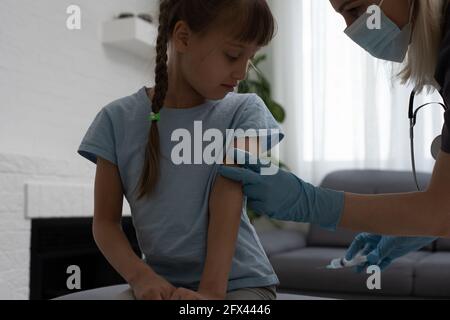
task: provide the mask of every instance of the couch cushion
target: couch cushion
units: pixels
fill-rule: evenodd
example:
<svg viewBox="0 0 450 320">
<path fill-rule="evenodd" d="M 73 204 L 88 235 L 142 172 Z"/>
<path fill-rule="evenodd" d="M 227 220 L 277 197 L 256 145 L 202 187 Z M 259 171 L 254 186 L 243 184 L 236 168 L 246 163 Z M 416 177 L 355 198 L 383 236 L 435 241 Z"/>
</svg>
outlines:
<svg viewBox="0 0 450 320">
<path fill-rule="evenodd" d="M 440 252 L 441 251 L 450 251 L 450 239 L 438 239 L 436 242 L 436 251 Z"/>
<path fill-rule="evenodd" d="M 450 297 L 450 252 L 436 252 L 418 262 L 415 269 L 414 295 L 425 297 Z"/>
<path fill-rule="evenodd" d="M 307 245 L 317 247 L 348 247 L 358 233 L 350 231 L 343 229 L 338 229 L 335 233 L 321 228 L 315 225 L 311 225 L 307 238 Z"/>
<path fill-rule="evenodd" d="M 335 232 L 328 231 L 312 224 L 306 240 L 308 247 L 343 247 L 348 248 L 358 233 L 351 231 L 343 229 L 339 229 Z M 434 251 L 434 242 L 421 249 L 421 251 Z M 445 245 L 450 245 L 449 243 L 442 242 Z"/>
<path fill-rule="evenodd" d="M 355 232 L 343 229 L 338 229 L 334 232 L 323 229 L 317 226 L 312 225 L 308 234 L 306 241 L 308 247 L 322 247 L 341 248 L 343 247 L 348 248 L 353 241 L 358 232 Z M 421 251 L 434 251 L 434 242 L 421 249 Z"/>
<path fill-rule="evenodd" d="M 290 230 L 284 230 L 280 229 L 278 230 L 274 230 L 262 232 L 258 233 L 259 238 L 267 256 L 269 257 L 274 254 L 284 253 L 288 251 L 297 250 L 305 247 L 306 244 L 305 237 L 300 231 Z"/>
<path fill-rule="evenodd" d="M 411 172 L 390 171 L 368 170 L 346 170 L 342 171 L 338 171 L 328 174 L 321 184 L 322 187 L 341 191 L 364 194 L 396 193 L 416 191 L 416 188 L 412 174 Z M 418 173 L 417 175 L 420 188 L 426 188 L 432 175 L 425 173 Z"/>
<path fill-rule="evenodd" d="M 364 273 L 360 274 L 355 273 L 354 269 L 334 270 L 328 270 L 323 268 L 334 258 L 341 257 L 345 254 L 345 249 L 333 248 L 307 248 L 286 253 L 273 255 L 270 260 L 280 280 L 280 289 L 304 291 L 312 291 L 344 293 L 383 294 L 397 296 L 411 295 L 413 290 L 413 285 L 414 263 L 432 253 L 424 252 L 415 252 L 396 260 L 387 270 L 382 273 L 381 280 L 381 290 L 369 290 L 366 285 L 367 280 L 370 275 Z"/>
</svg>

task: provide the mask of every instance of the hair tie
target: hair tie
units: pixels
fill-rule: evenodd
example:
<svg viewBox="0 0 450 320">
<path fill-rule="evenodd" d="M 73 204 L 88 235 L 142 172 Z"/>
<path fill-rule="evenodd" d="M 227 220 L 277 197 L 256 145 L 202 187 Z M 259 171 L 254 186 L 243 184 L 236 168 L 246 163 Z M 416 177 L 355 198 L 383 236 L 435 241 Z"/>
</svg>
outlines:
<svg viewBox="0 0 450 320">
<path fill-rule="evenodd" d="M 156 113 L 156 114 L 153 112 L 152 112 L 149 117 L 149 121 L 154 122 L 159 122 L 160 120 L 160 113 Z"/>
</svg>

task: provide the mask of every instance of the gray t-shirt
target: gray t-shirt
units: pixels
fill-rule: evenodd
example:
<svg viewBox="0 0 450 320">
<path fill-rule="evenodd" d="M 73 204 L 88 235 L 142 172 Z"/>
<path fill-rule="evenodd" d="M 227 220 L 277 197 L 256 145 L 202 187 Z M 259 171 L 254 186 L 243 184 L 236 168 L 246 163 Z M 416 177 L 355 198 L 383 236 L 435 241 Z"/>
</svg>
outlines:
<svg viewBox="0 0 450 320">
<path fill-rule="evenodd" d="M 171 157 L 172 149 L 181 142 L 170 140 L 175 129 L 185 129 L 190 132 L 193 140 L 196 133 L 194 122 L 202 120 L 202 130 L 217 129 L 221 131 L 225 140 L 227 129 L 273 129 L 280 130 L 276 137 L 280 142 L 284 136 L 281 129 L 259 97 L 253 94 L 240 94 L 230 93 L 224 99 L 216 101 L 210 100 L 199 106 L 187 109 L 162 108 L 161 119 L 158 124 L 161 150 L 160 179 L 152 196 L 138 200 L 134 191 L 140 178 L 150 126 L 148 118 L 151 111 L 151 102 L 144 87 L 136 93 L 112 102 L 99 112 L 87 132 L 78 150 L 80 155 L 95 163 L 98 155 L 118 166 L 126 198 L 129 204 L 140 247 L 145 256 L 146 263 L 162 276 L 174 285 L 194 289 L 198 287 L 204 267 L 207 246 L 208 208 L 209 196 L 216 177 L 219 164 L 174 164 Z M 240 228 L 228 284 L 228 291 L 248 287 L 258 287 L 278 284 L 278 280 L 263 249 L 256 233 L 247 216 L 245 199 L 243 205 Z M 210 144 L 203 142 L 203 146 Z"/>
</svg>

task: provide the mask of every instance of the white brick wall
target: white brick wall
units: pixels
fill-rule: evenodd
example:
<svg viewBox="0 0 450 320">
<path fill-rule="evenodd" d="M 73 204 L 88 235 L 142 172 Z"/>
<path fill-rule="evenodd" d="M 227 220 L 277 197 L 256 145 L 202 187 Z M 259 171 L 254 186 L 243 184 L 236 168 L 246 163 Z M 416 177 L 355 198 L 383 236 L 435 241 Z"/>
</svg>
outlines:
<svg viewBox="0 0 450 320">
<path fill-rule="evenodd" d="M 103 21 L 111 19 L 123 10 L 135 13 L 144 12 L 156 13 L 157 0 L 38 0 L 0 0 L 0 299 L 29 299 L 30 217 L 79 216 L 90 216 L 93 211 L 93 183 L 95 166 L 77 155 L 76 150 L 85 132 L 99 110 L 110 101 L 135 92 L 143 85 L 153 85 L 153 60 L 140 59 L 119 50 L 102 46 L 99 36 L 99 26 Z M 69 31 L 66 27 L 66 8 L 73 4 L 80 6 L 82 11 L 82 31 Z M 125 213 L 130 211 L 125 203 Z"/>
</svg>

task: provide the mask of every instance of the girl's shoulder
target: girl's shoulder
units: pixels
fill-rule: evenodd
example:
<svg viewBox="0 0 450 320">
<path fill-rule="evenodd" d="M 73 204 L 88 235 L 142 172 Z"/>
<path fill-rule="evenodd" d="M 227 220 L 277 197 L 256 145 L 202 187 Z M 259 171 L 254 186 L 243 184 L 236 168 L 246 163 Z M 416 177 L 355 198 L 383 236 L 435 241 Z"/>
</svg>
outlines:
<svg viewBox="0 0 450 320">
<path fill-rule="evenodd" d="M 254 93 L 239 93 L 231 92 L 223 99 L 225 100 L 232 101 L 236 103 L 247 103 L 251 102 L 251 103 L 255 102 L 256 99 L 260 97 Z"/>
<path fill-rule="evenodd" d="M 151 108 L 150 102 L 146 94 L 145 88 L 143 88 L 138 91 L 132 94 L 125 96 L 119 98 L 107 104 L 103 109 L 111 118 L 115 120 L 126 119 L 132 120 L 139 116 L 147 110 L 150 110 Z M 150 114 L 150 111 L 147 112 Z"/>
<path fill-rule="evenodd" d="M 119 149 L 119 146 L 125 145 L 124 139 L 131 138 L 135 135 L 133 131 L 137 124 L 142 123 L 142 125 L 148 124 L 145 119 L 138 121 L 132 119 L 138 119 L 137 116 L 142 107 L 142 99 L 139 92 L 115 100 L 109 103 L 100 110 L 89 127 L 79 147 L 78 154 L 95 163 L 98 156 L 100 156 L 114 164 L 118 165 L 118 157 L 122 150 Z"/>
<path fill-rule="evenodd" d="M 266 108 L 265 104 L 261 98 L 257 94 L 251 93 L 247 93 L 243 94 L 239 93 L 233 93 L 228 94 L 223 100 L 224 104 L 231 106 L 238 111 L 243 112 L 248 109 L 252 109 L 254 111 L 257 109 L 265 110 Z"/>
</svg>

